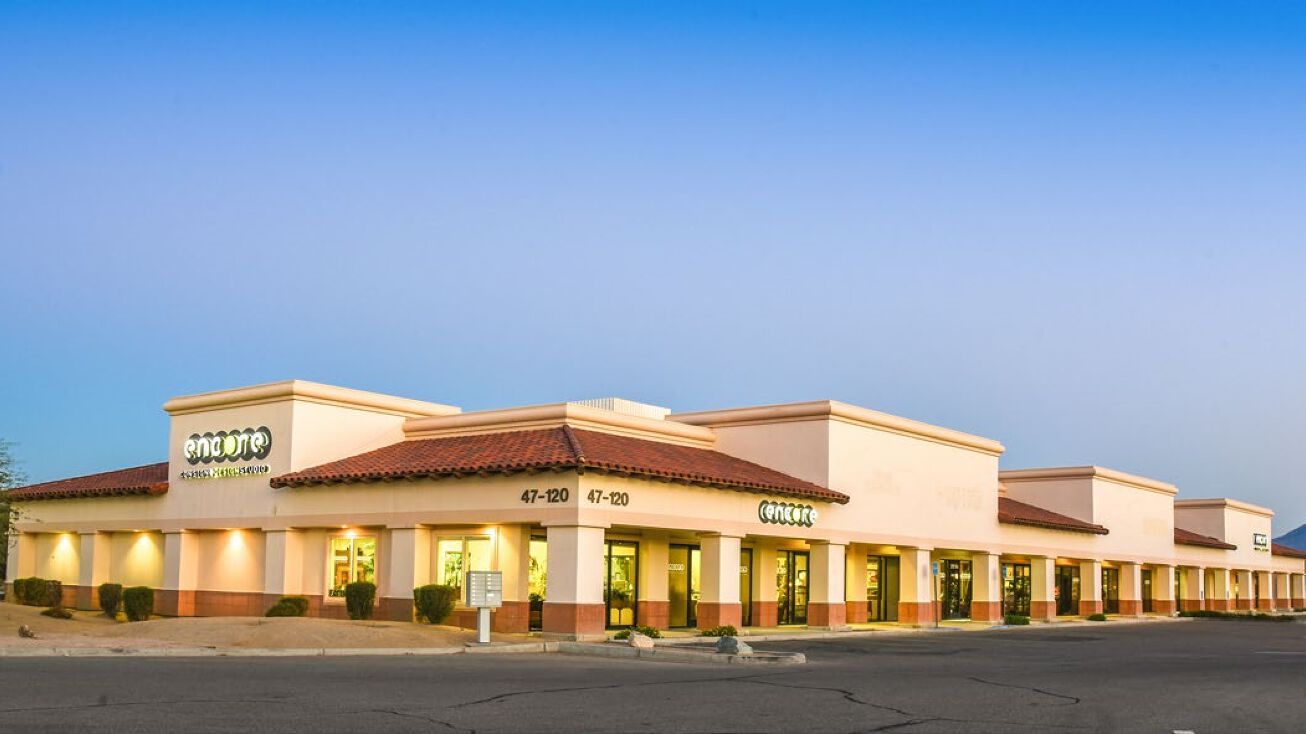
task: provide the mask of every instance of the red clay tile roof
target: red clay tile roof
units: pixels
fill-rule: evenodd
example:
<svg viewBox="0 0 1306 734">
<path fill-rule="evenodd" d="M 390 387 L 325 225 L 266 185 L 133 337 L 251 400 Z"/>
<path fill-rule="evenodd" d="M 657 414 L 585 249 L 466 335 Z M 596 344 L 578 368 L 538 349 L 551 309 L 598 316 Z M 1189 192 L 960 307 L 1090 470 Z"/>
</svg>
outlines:
<svg viewBox="0 0 1306 734">
<path fill-rule="evenodd" d="M 501 473 L 505 474 L 545 470 L 591 470 L 599 472 L 660 479 L 732 489 L 777 494 L 846 504 L 848 496 L 739 458 L 711 450 L 561 426 L 556 428 L 504 432 L 403 441 L 374 451 L 270 479 L 272 487 L 293 487 L 309 485 Z"/>
<path fill-rule="evenodd" d="M 1182 544 L 1228 550 L 1236 550 L 1238 546 L 1227 543 L 1213 537 L 1200 534 L 1182 528 L 1174 527 L 1174 542 L 1177 544 Z"/>
<path fill-rule="evenodd" d="M 1296 558 L 1301 558 L 1306 559 L 1306 552 L 1295 548 L 1277 543 L 1272 543 L 1271 549 L 1272 555 Z"/>
<path fill-rule="evenodd" d="M 169 466 L 167 462 L 158 463 L 26 486 L 10 490 L 6 496 L 13 501 L 32 501 L 54 499 L 135 495 L 160 495 L 168 492 L 168 480 Z"/>
<path fill-rule="evenodd" d="M 1023 525 L 1049 529 L 1105 535 L 1109 533 L 1108 529 L 1100 525 L 1086 522 L 1042 508 L 1005 497 L 999 497 L 998 518 L 1000 523 Z"/>
</svg>

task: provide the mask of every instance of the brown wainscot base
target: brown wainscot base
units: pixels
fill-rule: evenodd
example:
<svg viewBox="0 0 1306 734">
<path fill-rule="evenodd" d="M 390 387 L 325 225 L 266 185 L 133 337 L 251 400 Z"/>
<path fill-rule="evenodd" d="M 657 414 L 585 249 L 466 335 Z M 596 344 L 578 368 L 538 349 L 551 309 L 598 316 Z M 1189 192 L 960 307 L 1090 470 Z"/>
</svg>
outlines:
<svg viewBox="0 0 1306 734">
<path fill-rule="evenodd" d="M 742 605 L 738 603 L 700 602 L 697 606 L 697 629 L 709 629 L 720 626 L 729 625 L 738 628 L 742 623 Z"/>
<path fill-rule="evenodd" d="M 550 635 L 569 638 L 598 638 L 604 636 L 606 610 L 604 604 L 583 604 L 546 601 L 543 606 L 543 632 Z"/>
</svg>

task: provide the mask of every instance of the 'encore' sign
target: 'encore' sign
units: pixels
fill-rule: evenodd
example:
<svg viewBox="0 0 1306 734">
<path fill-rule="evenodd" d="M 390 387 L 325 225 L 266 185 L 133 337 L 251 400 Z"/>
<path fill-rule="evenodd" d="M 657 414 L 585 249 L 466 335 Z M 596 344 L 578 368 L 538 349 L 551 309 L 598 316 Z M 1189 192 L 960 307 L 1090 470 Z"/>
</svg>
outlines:
<svg viewBox="0 0 1306 734">
<path fill-rule="evenodd" d="M 818 513 L 812 506 L 770 501 L 762 501 L 759 506 L 758 514 L 760 519 L 763 523 L 812 527 L 818 519 Z"/>
<path fill-rule="evenodd" d="M 192 465 L 203 463 L 247 461 L 263 459 L 268 456 L 272 443 L 272 435 L 267 427 L 240 429 L 213 433 L 193 434 L 184 442 L 183 454 L 188 463 Z"/>
</svg>

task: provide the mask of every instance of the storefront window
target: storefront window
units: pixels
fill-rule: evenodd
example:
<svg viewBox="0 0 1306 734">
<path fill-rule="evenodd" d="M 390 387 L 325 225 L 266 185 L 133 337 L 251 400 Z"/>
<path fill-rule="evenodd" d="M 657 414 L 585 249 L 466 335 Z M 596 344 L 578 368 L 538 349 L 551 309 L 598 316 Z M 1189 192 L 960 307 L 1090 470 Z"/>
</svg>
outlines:
<svg viewBox="0 0 1306 734">
<path fill-rule="evenodd" d="M 437 542 L 437 574 L 436 583 L 456 588 L 461 603 L 464 574 L 469 570 L 484 571 L 492 570 L 492 539 L 484 536 L 468 536 L 464 537 L 442 537 Z"/>
<path fill-rule="evenodd" d="M 330 597 L 343 598 L 346 585 L 353 582 L 376 582 L 376 537 L 345 537 L 331 538 L 331 585 L 328 593 Z"/>
<path fill-rule="evenodd" d="M 604 596 L 608 616 L 607 626 L 613 628 L 634 626 L 636 622 L 638 595 L 638 542 L 607 541 L 607 545 Z"/>
<path fill-rule="evenodd" d="M 1031 589 L 1031 566 L 1027 564 L 1002 564 L 1004 614 L 1030 615 Z"/>
<path fill-rule="evenodd" d="M 529 601 L 530 617 L 529 621 L 530 629 L 542 629 L 542 612 L 547 590 L 547 539 L 540 537 L 532 537 L 529 546 Z"/>
</svg>

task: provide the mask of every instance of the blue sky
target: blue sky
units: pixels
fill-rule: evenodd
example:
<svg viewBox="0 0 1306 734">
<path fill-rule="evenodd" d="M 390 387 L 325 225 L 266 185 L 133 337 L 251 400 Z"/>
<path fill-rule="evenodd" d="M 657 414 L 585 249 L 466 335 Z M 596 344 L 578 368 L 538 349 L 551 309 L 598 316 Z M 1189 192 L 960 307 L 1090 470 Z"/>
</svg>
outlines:
<svg viewBox="0 0 1306 734">
<path fill-rule="evenodd" d="M 1095 463 L 1174 481 L 1185 496 L 1232 496 L 1276 507 L 1278 532 L 1306 522 L 1306 495 L 1298 467 L 1306 408 L 1306 205 L 1306 9 L 1291 3 L 1177 3 L 523 4 L 444 3 L 106 4 L 11 2 L 0 5 L 0 302 L 6 356 L 0 369 L 0 425 L 34 481 L 158 460 L 166 454 L 165 400 L 172 395 L 296 377 L 482 408 L 617 394 L 684 410 L 832 397 L 1002 439 L 1008 467 Z"/>
</svg>

